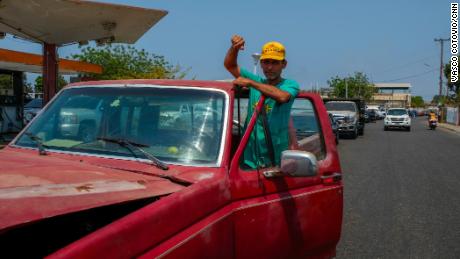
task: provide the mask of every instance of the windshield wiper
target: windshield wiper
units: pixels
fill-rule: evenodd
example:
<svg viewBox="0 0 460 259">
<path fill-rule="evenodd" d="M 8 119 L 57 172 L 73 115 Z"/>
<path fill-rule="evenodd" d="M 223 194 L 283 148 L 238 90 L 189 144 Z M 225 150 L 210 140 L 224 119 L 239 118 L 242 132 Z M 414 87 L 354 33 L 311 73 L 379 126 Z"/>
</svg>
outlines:
<svg viewBox="0 0 460 259">
<path fill-rule="evenodd" d="M 40 155 L 47 155 L 45 148 L 49 148 L 50 147 L 44 144 L 43 145 L 43 140 L 39 137 L 29 132 L 26 132 L 25 135 L 27 135 L 30 139 L 36 143 L 38 148 L 39 154 Z"/>
<path fill-rule="evenodd" d="M 116 139 L 103 137 L 99 137 L 96 139 L 100 140 L 113 143 L 119 144 L 119 145 L 128 149 L 135 155 L 134 151 L 138 151 L 141 153 L 148 159 L 157 167 L 163 170 L 168 170 L 169 168 L 165 163 L 161 161 L 151 154 L 145 151 L 142 147 L 149 147 L 148 145 L 142 144 L 127 140 L 123 139 Z"/>
</svg>

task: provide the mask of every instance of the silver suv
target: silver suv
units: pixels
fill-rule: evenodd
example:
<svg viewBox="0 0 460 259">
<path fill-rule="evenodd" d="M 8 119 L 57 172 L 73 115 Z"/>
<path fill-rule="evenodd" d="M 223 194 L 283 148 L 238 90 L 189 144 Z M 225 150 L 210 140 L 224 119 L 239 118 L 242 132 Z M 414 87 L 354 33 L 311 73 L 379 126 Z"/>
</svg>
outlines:
<svg viewBox="0 0 460 259">
<path fill-rule="evenodd" d="M 387 112 L 386 116 L 384 120 L 384 129 L 385 131 L 391 128 L 402 128 L 408 131 L 412 130 L 411 129 L 411 119 L 406 108 L 389 108 Z"/>
</svg>

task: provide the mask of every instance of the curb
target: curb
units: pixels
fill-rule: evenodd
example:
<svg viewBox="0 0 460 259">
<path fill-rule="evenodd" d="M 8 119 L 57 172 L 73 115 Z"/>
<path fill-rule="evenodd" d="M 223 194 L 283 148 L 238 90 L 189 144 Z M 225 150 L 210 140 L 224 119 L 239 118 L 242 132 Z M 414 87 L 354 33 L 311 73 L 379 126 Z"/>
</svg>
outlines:
<svg viewBox="0 0 460 259">
<path fill-rule="evenodd" d="M 449 130 L 453 132 L 460 133 L 460 126 L 458 126 L 442 123 L 437 124 L 444 129 L 445 129 Z"/>
</svg>

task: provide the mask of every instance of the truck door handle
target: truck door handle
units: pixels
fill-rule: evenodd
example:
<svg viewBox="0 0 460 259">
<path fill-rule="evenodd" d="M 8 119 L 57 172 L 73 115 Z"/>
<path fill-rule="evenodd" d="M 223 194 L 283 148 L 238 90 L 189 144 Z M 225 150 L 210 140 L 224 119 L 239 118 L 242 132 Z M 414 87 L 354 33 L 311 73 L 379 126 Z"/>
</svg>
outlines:
<svg viewBox="0 0 460 259">
<path fill-rule="evenodd" d="M 342 174 L 340 173 L 331 173 L 333 174 L 324 175 L 320 177 L 324 185 L 325 184 L 333 184 L 341 181 L 342 179 Z"/>
</svg>

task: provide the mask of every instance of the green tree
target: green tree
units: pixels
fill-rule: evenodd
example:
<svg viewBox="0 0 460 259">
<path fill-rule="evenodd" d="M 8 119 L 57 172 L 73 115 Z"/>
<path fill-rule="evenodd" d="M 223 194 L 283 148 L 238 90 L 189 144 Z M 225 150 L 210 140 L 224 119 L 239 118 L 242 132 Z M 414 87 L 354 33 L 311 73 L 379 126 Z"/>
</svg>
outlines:
<svg viewBox="0 0 460 259">
<path fill-rule="evenodd" d="M 448 103 L 449 99 L 448 97 L 444 96 L 434 95 L 432 100 L 431 103 L 433 105 L 443 105 L 447 103 Z"/>
<path fill-rule="evenodd" d="M 349 76 L 345 78 L 339 78 L 338 76 L 331 78 L 328 82 L 329 86 L 333 89 L 333 94 L 335 97 L 344 98 L 346 97 L 346 93 L 348 90 L 348 98 L 362 98 L 368 101 L 372 99 L 372 97 L 376 90 L 373 84 L 369 82 L 368 78 L 364 73 L 360 72 L 355 72 L 354 76 Z"/>
<path fill-rule="evenodd" d="M 87 47 L 81 49 L 81 53 L 70 55 L 73 59 L 103 66 L 103 74 L 89 74 L 85 75 L 97 80 L 124 79 L 139 79 L 143 78 L 148 79 L 180 79 L 185 77 L 188 70 L 184 70 L 178 65 L 174 66 L 167 62 L 163 56 L 152 54 L 144 50 L 145 49 L 140 50 L 128 45 L 117 44 L 115 45 L 107 45 L 101 48 Z"/>
<path fill-rule="evenodd" d="M 414 107 L 424 107 L 425 103 L 424 102 L 423 97 L 419 96 L 411 96 L 411 106 Z"/>
<path fill-rule="evenodd" d="M 13 89 L 12 82 L 12 76 L 9 74 L 0 74 L 0 89 Z"/>
<path fill-rule="evenodd" d="M 9 89 L 13 90 L 13 82 L 12 75 L 10 74 L 0 74 L 0 89 Z M 22 80 L 23 80 L 24 92 L 27 93 L 28 93 L 32 92 L 32 88 L 30 83 L 27 83 L 27 78 L 25 73 L 23 73 Z"/>
<path fill-rule="evenodd" d="M 38 93 L 42 93 L 43 91 L 43 78 L 42 76 L 38 76 L 35 80 L 34 87 L 35 92 Z M 68 83 L 61 74 L 60 76 L 59 74 L 58 80 L 57 91 L 58 91 L 64 87 L 64 86 L 68 84 Z"/>
</svg>

